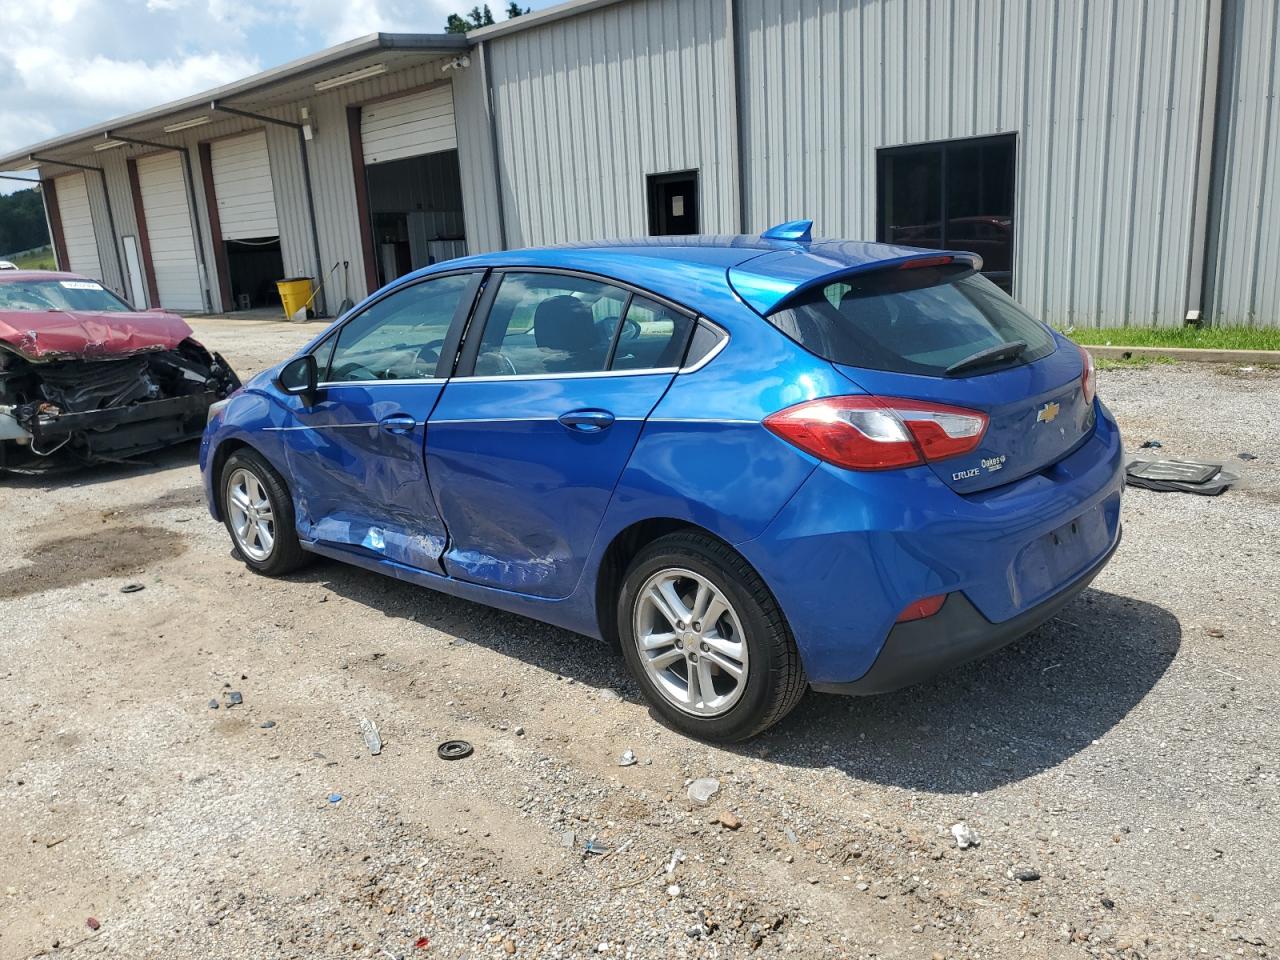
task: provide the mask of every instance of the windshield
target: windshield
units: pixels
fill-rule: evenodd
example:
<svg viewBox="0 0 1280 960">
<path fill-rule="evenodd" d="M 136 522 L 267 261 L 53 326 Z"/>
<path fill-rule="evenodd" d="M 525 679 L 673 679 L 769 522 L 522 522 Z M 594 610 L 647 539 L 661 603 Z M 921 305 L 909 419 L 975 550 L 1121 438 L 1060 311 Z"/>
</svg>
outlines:
<svg viewBox="0 0 1280 960">
<path fill-rule="evenodd" d="M 130 306 L 96 281 L 76 279 L 40 279 L 0 282 L 0 311 L 46 312 L 51 311 L 107 312 L 127 312 L 133 310 Z"/>
<path fill-rule="evenodd" d="M 966 374 L 977 375 L 1019 363 L 1030 363 L 1052 353 L 1056 346 L 1049 329 L 1022 310 L 1016 302 L 986 278 L 967 270 L 958 280 L 954 269 L 919 268 L 886 270 L 854 275 L 820 288 L 769 316 L 770 322 L 807 349 L 832 362 L 872 369 L 929 376 L 946 376 L 948 369 L 985 351 L 993 351 L 990 362 L 973 364 Z M 1022 341 L 1027 348 L 1003 351 L 999 348 Z"/>
</svg>

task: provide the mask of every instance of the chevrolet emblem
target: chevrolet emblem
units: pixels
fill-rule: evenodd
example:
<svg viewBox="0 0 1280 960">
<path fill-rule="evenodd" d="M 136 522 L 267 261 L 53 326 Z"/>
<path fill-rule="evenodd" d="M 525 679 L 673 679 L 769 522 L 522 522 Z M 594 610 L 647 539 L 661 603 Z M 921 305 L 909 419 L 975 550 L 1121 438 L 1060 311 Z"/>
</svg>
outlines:
<svg viewBox="0 0 1280 960">
<path fill-rule="evenodd" d="M 1060 411 L 1060 405 L 1056 402 L 1046 402 L 1039 410 L 1037 414 L 1037 422 L 1050 423 L 1057 417 Z"/>
</svg>

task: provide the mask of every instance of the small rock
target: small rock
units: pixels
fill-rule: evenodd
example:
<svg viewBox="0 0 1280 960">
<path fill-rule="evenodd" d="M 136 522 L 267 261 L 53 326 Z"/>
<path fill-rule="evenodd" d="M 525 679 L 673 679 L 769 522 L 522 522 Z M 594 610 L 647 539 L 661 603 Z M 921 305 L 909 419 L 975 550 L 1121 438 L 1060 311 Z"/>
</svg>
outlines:
<svg viewBox="0 0 1280 960">
<path fill-rule="evenodd" d="M 210 699 L 208 702 L 208 708 L 211 710 L 215 710 L 219 709 L 219 702 L 215 699 Z"/>
<path fill-rule="evenodd" d="M 1208 636 L 1216 638 L 1221 638 L 1224 636 L 1224 632 L 1221 628 L 1215 627 L 1210 627 L 1205 630 Z"/>
<path fill-rule="evenodd" d="M 1245 461 L 1252 461 L 1258 459 L 1256 454 L 1249 452 L 1239 452 L 1237 455 L 1238 459 Z"/>
<path fill-rule="evenodd" d="M 742 825 L 742 821 L 731 812 L 725 812 L 720 815 L 718 819 L 720 824 L 727 829 L 737 831 Z"/>
<path fill-rule="evenodd" d="M 144 585 L 137 583 L 129 583 L 120 588 L 121 593 L 129 594 L 139 592 L 145 589 Z"/>
<path fill-rule="evenodd" d="M 1115 901 L 1105 895 L 1100 900 L 1102 906 L 1106 909 L 1110 910 L 1115 908 Z"/>
<path fill-rule="evenodd" d="M 224 694 L 228 707 L 243 704 L 243 696 L 241 692 L 233 690 L 224 691 Z"/>
<path fill-rule="evenodd" d="M 688 789 L 688 798 L 697 805 L 706 805 L 720 789 L 720 782 L 713 778 L 700 778 L 692 782 Z"/>
<path fill-rule="evenodd" d="M 276 727 L 276 722 L 273 720 L 267 720 L 258 725 L 263 729 L 270 729 Z"/>
<path fill-rule="evenodd" d="M 679 885 L 674 883 L 667 886 L 666 891 L 667 895 L 672 898 L 678 898 L 681 894 L 681 889 Z"/>
<path fill-rule="evenodd" d="M 525 728 L 522 726 L 516 726 L 513 731 L 514 735 L 518 737 L 523 737 L 525 734 Z"/>
<path fill-rule="evenodd" d="M 560 832 L 559 837 L 561 846 L 567 848 L 572 849 L 576 844 L 576 836 L 575 832 L 571 830 Z"/>
<path fill-rule="evenodd" d="M 869 885 L 865 882 L 860 882 L 856 884 L 856 889 L 861 892 L 865 892 L 869 889 Z"/>
<path fill-rule="evenodd" d="M 599 699 L 609 702 L 619 702 L 623 700 L 622 695 L 617 691 L 611 688 L 602 688 L 598 693 Z"/>
<path fill-rule="evenodd" d="M 634 765 L 637 763 L 637 759 L 633 751 L 629 749 L 622 753 L 617 762 L 617 766 L 624 767 Z"/>
<path fill-rule="evenodd" d="M 691 939 L 697 939 L 704 935 L 704 928 L 700 923 L 689 927 L 686 931 L 686 935 Z"/>
<path fill-rule="evenodd" d="M 516 950 L 516 945 L 512 940 L 508 939 L 503 942 L 504 952 L 509 955 L 515 954 Z"/>
<path fill-rule="evenodd" d="M 100 921 L 91 916 L 86 919 L 86 926 L 92 931 L 96 931 L 100 929 L 101 925 Z"/>
<path fill-rule="evenodd" d="M 951 832 L 959 849 L 966 849 L 980 845 L 980 839 L 976 833 L 966 824 L 962 822 L 952 825 Z"/>
<path fill-rule="evenodd" d="M 1012 869 L 1011 874 L 1012 878 L 1021 882 L 1031 882 L 1040 880 L 1041 876 L 1039 872 L 1032 868 L 1026 867 Z"/>
<path fill-rule="evenodd" d="M 792 828 L 788 827 L 784 829 L 784 834 L 787 840 L 792 843 L 798 843 L 798 836 Z"/>
</svg>

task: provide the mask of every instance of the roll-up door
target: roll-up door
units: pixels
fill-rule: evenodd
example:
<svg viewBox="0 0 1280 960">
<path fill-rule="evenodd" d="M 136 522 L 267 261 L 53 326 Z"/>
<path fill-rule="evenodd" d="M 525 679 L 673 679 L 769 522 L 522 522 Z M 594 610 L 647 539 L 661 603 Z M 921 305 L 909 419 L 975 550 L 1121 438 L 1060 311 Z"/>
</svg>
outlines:
<svg viewBox="0 0 1280 960">
<path fill-rule="evenodd" d="M 280 236 L 265 132 L 260 130 L 244 136 L 213 142 L 210 151 L 214 184 L 222 236 L 226 240 L 239 240 Z"/>
<path fill-rule="evenodd" d="M 137 159 L 137 169 L 154 275 L 159 296 L 159 306 L 169 309 L 199 311 L 205 309 L 193 236 L 187 187 L 179 154 L 175 152 L 160 152 Z"/>
<path fill-rule="evenodd" d="M 89 199 L 86 179 L 83 173 L 56 177 L 55 182 L 55 191 L 66 249 L 65 253 L 70 271 L 102 281 L 103 277 Z"/>
<path fill-rule="evenodd" d="M 361 110 L 361 130 L 365 164 L 374 164 L 457 149 L 457 144 L 451 84 L 446 84 L 401 98 L 369 104 Z"/>
</svg>

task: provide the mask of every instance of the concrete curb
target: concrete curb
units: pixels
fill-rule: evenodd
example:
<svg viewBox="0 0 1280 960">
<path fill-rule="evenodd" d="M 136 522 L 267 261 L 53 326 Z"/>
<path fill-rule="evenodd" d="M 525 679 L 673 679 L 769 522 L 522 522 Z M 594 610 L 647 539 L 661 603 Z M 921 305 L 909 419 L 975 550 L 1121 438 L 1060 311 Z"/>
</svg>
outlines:
<svg viewBox="0 0 1280 960">
<path fill-rule="evenodd" d="M 1280 351 L 1237 349 L 1210 349 L 1167 347 L 1082 345 L 1096 358 L 1118 359 L 1144 357 L 1166 357 L 1186 361 L 1251 365 L 1263 364 L 1280 366 Z"/>
</svg>

